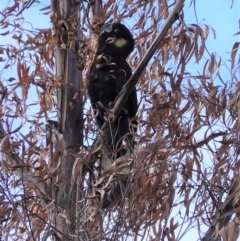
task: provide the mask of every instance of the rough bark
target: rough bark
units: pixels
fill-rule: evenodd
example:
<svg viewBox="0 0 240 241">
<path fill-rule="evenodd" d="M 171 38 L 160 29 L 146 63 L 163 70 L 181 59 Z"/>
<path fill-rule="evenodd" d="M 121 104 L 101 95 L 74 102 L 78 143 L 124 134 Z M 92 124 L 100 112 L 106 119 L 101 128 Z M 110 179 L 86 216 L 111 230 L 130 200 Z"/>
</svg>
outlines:
<svg viewBox="0 0 240 241">
<path fill-rule="evenodd" d="M 55 33 L 58 39 L 58 44 L 56 47 L 56 67 L 57 77 L 59 81 L 59 86 L 57 94 L 60 132 L 62 132 L 65 145 L 73 144 L 73 148 L 71 149 L 74 153 L 78 152 L 83 138 L 82 129 L 83 131 L 82 110 L 81 85 L 82 79 L 81 72 L 77 68 L 78 57 L 77 56 L 77 32 L 79 28 L 79 7 L 78 2 L 66 0 L 60 1 L 56 0 L 52 0 L 51 4 L 52 10 L 52 19 L 56 18 L 54 22 L 54 27 Z M 70 188 L 72 174 L 75 158 L 68 155 L 62 161 L 59 174 L 55 180 L 57 185 L 55 196 L 56 204 L 55 216 L 56 224 L 56 230 L 60 230 L 66 234 L 77 235 L 77 230 L 76 229 L 79 211 L 78 201 L 81 196 L 81 178 L 79 174 L 71 188 Z M 66 237 L 63 237 L 58 234 L 61 240 L 70 240 Z M 68 236 L 72 241 L 72 237 Z"/>
</svg>

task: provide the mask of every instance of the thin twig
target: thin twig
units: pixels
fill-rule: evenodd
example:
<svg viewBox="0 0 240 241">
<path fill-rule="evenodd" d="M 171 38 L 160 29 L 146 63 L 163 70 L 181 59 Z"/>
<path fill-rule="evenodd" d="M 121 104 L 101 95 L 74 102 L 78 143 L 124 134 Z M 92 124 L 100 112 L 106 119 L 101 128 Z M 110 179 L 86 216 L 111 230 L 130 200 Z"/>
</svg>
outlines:
<svg viewBox="0 0 240 241">
<path fill-rule="evenodd" d="M 112 119 L 116 119 L 118 116 L 126 100 L 131 92 L 138 81 L 143 71 L 156 51 L 160 44 L 163 40 L 166 34 L 173 24 L 179 17 L 179 13 L 182 9 L 184 4 L 184 0 L 179 0 L 174 7 L 171 13 L 168 17 L 159 34 L 151 45 L 149 49 L 139 64 L 135 72 L 134 73 L 123 88 L 117 97 L 114 102 L 114 107 L 110 110 L 110 114 L 112 118 Z M 109 121 L 105 121 L 105 122 L 100 131 L 101 135 L 98 135 L 96 141 L 95 139 L 94 145 L 95 147 L 101 145 L 102 143 L 103 136 L 109 136 L 110 134 L 110 127 L 111 123 Z M 98 155 L 98 153 L 95 153 L 94 156 Z"/>
</svg>

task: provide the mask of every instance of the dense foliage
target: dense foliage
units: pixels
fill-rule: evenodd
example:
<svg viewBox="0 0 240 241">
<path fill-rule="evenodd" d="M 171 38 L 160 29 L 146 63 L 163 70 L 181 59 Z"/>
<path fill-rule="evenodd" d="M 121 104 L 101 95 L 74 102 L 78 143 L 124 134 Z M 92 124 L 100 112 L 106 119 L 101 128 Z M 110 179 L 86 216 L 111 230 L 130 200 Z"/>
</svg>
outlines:
<svg viewBox="0 0 240 241">
<path fill-rule="evenodd" d="M 84 230 L 91 237 L 106 237 L 112 240 L 136 240 L 137 236 L 145 240 L 184 240 L 184 236 L 192 229 L 196 230 L 194 235 L 205 239 L 221 235 L 223 240 L 236 240 L 238 236 L 239 222 L 239 143 L 239 95 L 240 83 L 235 74 L 239 69 L 239 61 L 237 53 L 240 43 L 234 43 L 230 54 L 231 62 L 229 70 L 232 78 L 228 79 L 221 75 L 221 70 L 225 65 L 222 60 L 205 47 L 210 32 L 214 33 L 210 26 L 203 24 L 185 24 L 184 8 L 180 15 L 180 20 L 175 23 L 166 36 L 139 80 L 137 86 L 139 105 L 137 116 L 139 122 L 134 153 L 130 158 L 131 170 L 128 180 L 128 192 L 122 205 L 105 210 L 99 210 L 94 191 L 97 183 L 102 182 L 96 174 L 94 182 L 84 170 L 94 151 L 91 146 L 98 132 L 93 114 L 86 93 L 87 74 L 94 55 L 94 35 L 98 34 L 96 26 L 110 20 L 126 24 L 135 36 L 136 48 L 127 60 L 134 71 L 173 8 L 175 1 L 145 1 L 140 0 L 128 1 L 113 0 L 103 1 L 99 15 L 92 20 L 91 4 L 82 0 L 77 3 L 80 7 L 80 28 L 76 29 L 73 8 L 71 18 L 59 20 L 57 15 L 45 1 L 33 1 L 23 2 L 10 0 L 1 12 L 1 38 L 8 38 L 0 47 L 1 74 L 0 85 L 1 116 L 0 207 L 0 237 L 5 240 L 43 240 L 54 233 L 60 233 L 64 236 L 72 234 L 68 240 L 72 239 Z M 49 138 L 49 127 L 44 126 L 49 119 L 57 120 L 59 111 L 57 89 L 65 88 L 63 81 L 55 72 L 56 57 L 55 48 L 59 44 L 62 49 L 69 49 L 78 55 L 78 65 L 72 67 L 82 70 L 83 81 L 82 86 L 71 99 L 78 99 L 83 107 L 83 145 L 78 147 L 79 152 L 72 152 L 71 147 L 74 143 L 64 141 L 64 134 L 55 125 L 51 125 Z M 69 154 L 75 158 L 71 180 L 67 180 L 69 190 L 73 190 L 73 184 L 79 174 L 84 174 L 81 196 L 76 202 L 78 209 L 75 214 L 78 221 L 74 231 L 70 230 L 66 233 L 56 229 L 54 210 L 58 204 L 53 194 L 65 176 L 58 177 L 60 167 Z M 35 6 L 41 14 L 37 17 L 49 19 L 56 28 L 35 28 L 34 21 L 26 22 L 27 15 Z M 113 179 L 116 171 L 114 167 L 103 174 L 101 178 Z M 196 73 L 192 67 L 195 62 L 202 64 L 202 73 Z M 59 33 L 65 31 L 70 37 L 66 44 Z M 68 220 L 66 212 L 62 210 L 57 213 Z M 75 105 L 69 102 L 64 104 L 74 110 Z M 64 22 L 70 29 L 60 29 Z M 195 1 L 191 3 L 194 12 Z M 208 238 L 204 236 L 204 232 L 208 232 Z M 79 51 L 74 51 L 77 44 Z"/>
</svg>

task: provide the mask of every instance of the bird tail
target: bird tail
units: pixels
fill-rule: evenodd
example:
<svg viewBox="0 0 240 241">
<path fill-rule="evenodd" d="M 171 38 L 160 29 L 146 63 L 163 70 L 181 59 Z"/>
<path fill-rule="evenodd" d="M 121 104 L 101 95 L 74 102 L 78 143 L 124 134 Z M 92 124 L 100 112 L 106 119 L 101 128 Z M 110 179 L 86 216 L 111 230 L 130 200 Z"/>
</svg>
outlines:
<svg viewBox="0 0 240 241">
<path fill-rule="evenodd" d="M 97 183 L 98 188 L 97 188 L 100 195 L 100 206 L 104 209 L 114 205 L 120 201 L 127 197 L 128 191 L 127 185 L 129 180 L 130 173 L 132 160 L 131 150 L 126 150 L 125 148 L 124 152 L 114 161 L 111 155 L 108 155 L 106 151 L 101 156 L 101 174 L 99 179 L 99 183 Z"/>
</svg>

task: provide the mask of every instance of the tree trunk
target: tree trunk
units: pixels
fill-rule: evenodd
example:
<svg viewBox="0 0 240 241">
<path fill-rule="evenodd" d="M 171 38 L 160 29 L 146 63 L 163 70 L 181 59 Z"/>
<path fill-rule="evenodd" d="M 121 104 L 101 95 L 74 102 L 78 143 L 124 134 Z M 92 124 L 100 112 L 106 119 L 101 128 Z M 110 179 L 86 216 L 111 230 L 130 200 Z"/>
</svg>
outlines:
<svg viewBox="0 0 240 241">
<path fill-rule="evenodd" d="M 51 0 L 52 15 L 52 19 L 54 26 L 54 30 L 58 40 L 58 43 L 56 47 L 56 67 L 58 86 L 57 98 L 58 106 L 58 114 L 59 130 L 63 135 L 63 139 L 66 146 L 70 144 L 74 146 L 72 148 L 69 152 L 77 153 L 78 152 L 83 140 L 83 115 L 81 86 L 82 84 L 82 73 L 77 68 L 77 64 L 78 60 L 77 51 L 78 36 L 77 35 L 79 27 L 79 3 L 67 0 Z M 54 216 L 56 230 L 62 231 L 60 232 L 62 233 L 56 232 L 56 236 L 62 240 L 73 240 L 73 234 L 77 236 L 77 222 L 80 211 L 77 201 L 81 199 L 81 176 L 79 173 L 72 184 L 72 175 L 75 158 L 65 154 L 62 159 L 59 173 L 55 180 L 56 186 L 55 199 L 56 203 L 55 218 Z"/>
</svg>

